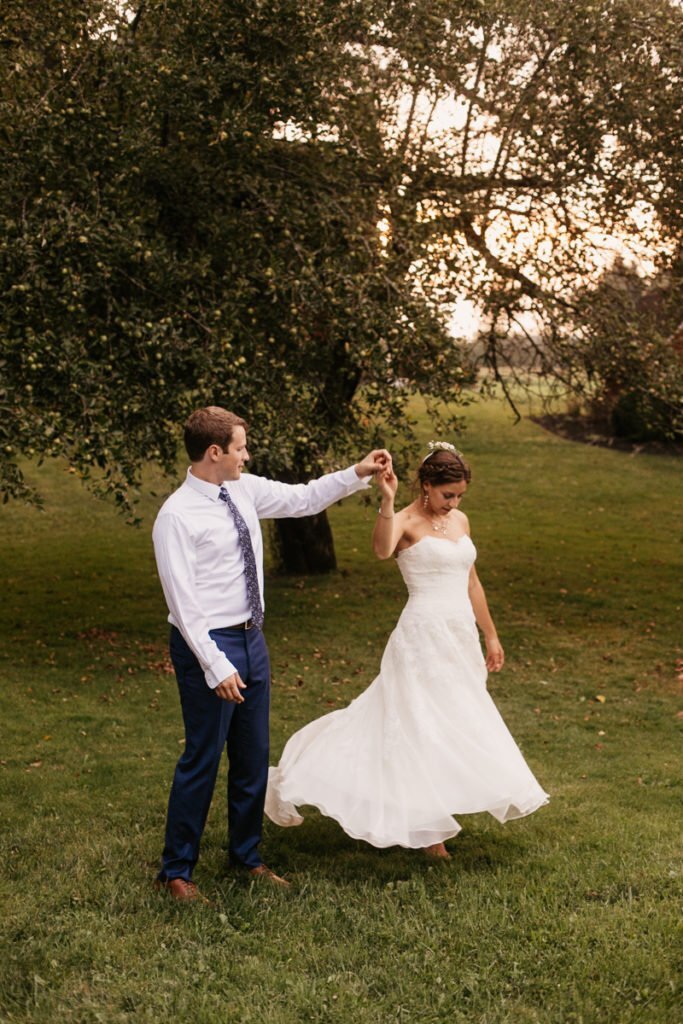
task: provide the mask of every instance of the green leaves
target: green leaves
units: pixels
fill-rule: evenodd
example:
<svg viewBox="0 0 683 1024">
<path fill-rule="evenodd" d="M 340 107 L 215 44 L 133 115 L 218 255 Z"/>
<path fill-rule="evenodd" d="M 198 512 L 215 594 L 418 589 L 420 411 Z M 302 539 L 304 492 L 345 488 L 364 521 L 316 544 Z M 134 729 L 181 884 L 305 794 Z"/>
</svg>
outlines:
<svg viewBox="0 0 683 1024">
<path fill-rule="evenodd" d="M 447 323 L 455 301 L 467 298 L 493 321 L 485 342 L 486 360 L 497 371 L 518 352 L 530 316 L 543 325 L 543 345 L 533 335 L 524 358 L 540 372 L 576 378 L 577 355 L 590 312 L 574 296 L 591 266 L 595 225 L 621 231 L 636 203 L 648 204 L 668 255 L 680 244 L 680 187 L 673 142 L 683 106 L 676 56 L 681 12 L 664 1 L 533 5 L 351 2 L 302 5 L 286 0 L 255 3 L 177 0 L 171 19 L 162 0 L 134 7 L 82 0 L 36 10 L 24 0 L 9 0 L 4 35 L 6 62 L 1 73 L 0 331 L 2 336 L 0 486 L 15 497 L 23 493 L 16 458 L 37 453 L 36 434 L 52 431 L 42 454 L 63 454 L 85 478 L 126 507 L 147 459 L 173 466 L 179 424 L 193 405 L 215 402 L 237 409 L 252 421 L 259 470 L 303 477 L 404 427 L 410 394 L 461 402 L 473 373 L 470 349 L 454 342 Z"/>
</svg>

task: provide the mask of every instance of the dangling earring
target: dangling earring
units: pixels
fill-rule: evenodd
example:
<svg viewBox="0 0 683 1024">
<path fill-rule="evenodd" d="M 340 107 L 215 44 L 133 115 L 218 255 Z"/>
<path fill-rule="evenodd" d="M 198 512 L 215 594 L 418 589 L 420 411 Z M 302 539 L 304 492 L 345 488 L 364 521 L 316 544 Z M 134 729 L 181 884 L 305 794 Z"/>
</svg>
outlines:
<svg viewBox="0 0 683 1024">
<path fill-rule="evenodd" d="M 425 492 L 424 495 L 423 503 L 423 507 L 426 511 L 427 510 L 429 503 L 429 498 L 427 492 Z"/>
</svg>

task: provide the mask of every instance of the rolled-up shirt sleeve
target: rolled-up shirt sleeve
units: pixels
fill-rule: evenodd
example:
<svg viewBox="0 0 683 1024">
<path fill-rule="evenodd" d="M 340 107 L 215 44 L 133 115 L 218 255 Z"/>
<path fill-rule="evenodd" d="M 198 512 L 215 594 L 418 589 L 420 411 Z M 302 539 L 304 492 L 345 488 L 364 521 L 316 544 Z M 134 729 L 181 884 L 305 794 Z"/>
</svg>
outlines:
<svg viewBox="0 0 683 1024">
<path fill-rule="evenodd" d="M 370 478 L 360 478 L 356 472 L 355 467 L 351 466 L 346 469 L 326 474 L 305 484 L 287 484 L 256 476 L 245 475 L 242 479 L 248 485 L 259 519 L 312 516 L 320 512 L 336 501 L 358 491 L 366 489 L 370 483 Z"/>
<path fill-rule="evenodd" d="M 195 565 L 194 548 L 189 537 L 187 525 L 177 516 L 168 514 L 157 517 L 153 531 L 153 542 L 158 571 L 166 601 L 173 620 L 196 657 L 204 673 L 208 686 L 213 689 L 237 670 L 210 637 L 208 620 L 197 602 L 194 591 Z"/>
</svg>

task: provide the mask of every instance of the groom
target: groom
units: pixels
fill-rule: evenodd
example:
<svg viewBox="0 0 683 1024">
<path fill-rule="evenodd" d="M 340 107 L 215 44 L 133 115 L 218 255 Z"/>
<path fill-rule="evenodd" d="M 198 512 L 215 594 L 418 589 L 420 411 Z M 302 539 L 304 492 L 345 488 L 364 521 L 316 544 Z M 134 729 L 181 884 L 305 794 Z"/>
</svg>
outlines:
<svg viewBox="0 0 683 1024">
<path fill-rule="evenodd" d="M 184 441 L 191 464 L 184 482 L 161 507 L 153 528 L 155 556 L 171 622 L 170 652 L 178 683 L 185 730 L 185 748 L 176 766 L 169 802 L 162 866 L 155 885 L 179 900 L 208 902 L 191 880 L 223 750 L 226 745 L 229 762 L 228 789 L 229 858 L 231 865 L 279 886 L 289 886 L 263 863 L 259 850 L 268 769 L 270 668 L 268 652 L 263 633 L 263 544 L 259 519 L 314 515 L 341 498 L 367 486 L 372 475 L 384 469 L 391 459 L 387 450 L 374 450 L 356 465 L 301 485 L 288 485 L 241 472 L 248 460 L 246 421 L 223 408 L 212 406 L 195 411 L 185 424 Z"/>
</svg>

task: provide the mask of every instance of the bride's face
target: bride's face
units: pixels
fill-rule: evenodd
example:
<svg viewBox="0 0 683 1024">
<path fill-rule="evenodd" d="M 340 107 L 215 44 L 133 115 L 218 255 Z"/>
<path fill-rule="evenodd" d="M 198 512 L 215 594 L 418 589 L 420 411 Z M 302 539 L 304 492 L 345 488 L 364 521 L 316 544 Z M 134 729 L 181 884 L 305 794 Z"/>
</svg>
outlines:
<svg viewBox="0 0 683 1024">
<path fill-rule="evenodd" d="M 433 515 L 447 515 L 452 509 L 457 508 L 468 486 L 467 481 L 461 481 L 436 486 L 425 482 L 424 491 L 428 499 L 427 511 Z"/>
</svg>

